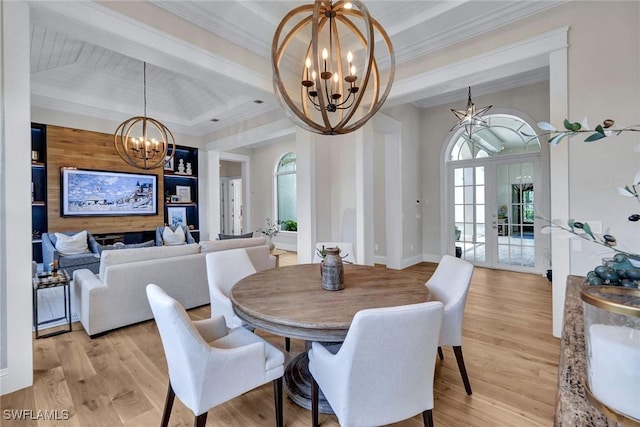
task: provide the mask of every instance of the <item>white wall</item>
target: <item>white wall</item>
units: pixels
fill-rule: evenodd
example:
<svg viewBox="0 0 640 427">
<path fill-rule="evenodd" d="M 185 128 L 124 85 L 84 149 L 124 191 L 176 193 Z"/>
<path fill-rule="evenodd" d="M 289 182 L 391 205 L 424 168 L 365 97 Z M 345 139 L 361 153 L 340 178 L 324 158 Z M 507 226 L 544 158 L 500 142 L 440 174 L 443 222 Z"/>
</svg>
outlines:
<svg viewBox="0 0 640 427">
<path fill-rule="evenodd" d="M 376 263 L 386 263 L 386 209 L 385 186 L 385 140 L 384 135 L 374 131 L 374 162 L 373 167 L 375 172 L 373 185 L 374 191 L 374 254 Z"/>
<path fill-rule="evenodd" d="M 30 30 L 28 5 L 23 2 L 1 2 L 0 7 L 0 59 L 0 103 L 3 107 L 0 124 L 0 247 L 0 396 L 31 385 L 33 381 L 32 358 L 31 238 L 30 175 L 30 99 L 29 60 Z"/>
<path fill-rule="evenodd" d="M 423 160 L 421 156 L 421 143 L 422 139 L 420 122 L 421 118 L 421 113 L 420 109 L 411 105 L 404 105 L 391 108 L 383 109 L 383 113 L 401 123 L 402 127 L 401 153 L 402 171 L 402 207 L 402 224 L 397 225 L 403 232 L 403 265 L 408 266 L 423 261 L 423 243 L 422 228 L 423 224 L 422 207 L 423 202 L 420 177 L 421 171 L 424 167 Z"/>
<path fill-rule="evenodd" d="M 640 2 L 615 2 L 615 8 L 605 2 L 596 2 L 580 6 L 580 21 L 573 26 L 570 35 L 571 46 L 569 59 L 570 81 L 570 114 L 572 120 L 580 120 L 587 115 L 593 127 L 606 118 L 614 118 L 619 126 L 640 124 Z M 640 224 L 627 221 L 629 214 L 640 212 L 640 206 L 636 200 L 618 196 L 615 189 L 632 183 L 633 177 L 640 168 L 640 153 L 633 153 L 640 140 L 639 134 L 625 134 L 595 143 L 585 143 L 578 137 L 568 142 L 570 157 L 570 215 L 577 220 L 602 221 L 603 228 L 618 238 L 619 247 L 636 253 L 640 252 Z M 611 254 L 599 246 L 587 243 L 583 245 L 582 251 L 571 253 L 571 273 L 583 275 L 600 263 L 604 254 Z M 622 59 L 624 67 L 614 61 L 593 61 L 598 52 L 607 52 L 606 57 Z"/>
</svg>

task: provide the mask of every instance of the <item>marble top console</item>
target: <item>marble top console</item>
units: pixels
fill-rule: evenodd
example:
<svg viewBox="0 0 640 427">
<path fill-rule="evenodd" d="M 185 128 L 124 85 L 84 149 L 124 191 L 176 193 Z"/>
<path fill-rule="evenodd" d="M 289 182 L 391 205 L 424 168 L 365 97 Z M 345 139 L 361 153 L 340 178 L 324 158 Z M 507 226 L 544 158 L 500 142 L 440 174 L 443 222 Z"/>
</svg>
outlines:
<svg viewBox="0 0 640 427">
<path fill-rule="evenodd" d="M 586 360 L 582 301 L 580 297 L 580 290 L 587 286 L 584 276 L 568 276 L 567 281 L 563 326 L 558 371 L 558 382 L 556 402 L 555 426 L 574 427 L 589 427 L 594 426 L 619 427 L 618 423 L 610 420 L 596 408 L 588 402 L 585 394 L 586 374 Z"/>
</svg>

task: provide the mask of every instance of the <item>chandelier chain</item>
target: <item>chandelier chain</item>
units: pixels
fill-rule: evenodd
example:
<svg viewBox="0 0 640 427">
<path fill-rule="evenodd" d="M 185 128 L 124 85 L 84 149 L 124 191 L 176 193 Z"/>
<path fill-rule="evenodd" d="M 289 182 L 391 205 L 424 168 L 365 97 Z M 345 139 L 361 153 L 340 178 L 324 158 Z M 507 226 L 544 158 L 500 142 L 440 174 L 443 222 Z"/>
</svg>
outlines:
<svg viewBox="0 0 640 427">
<path fill-rule="evenodd" d="M 143 92 L 144 112 L 144 117 L 147 117 L 147 102 L 146 89 L 147 85 L 146 80 L 146 70 L 147 66 L 146 62 L 144 62 L 143 69 Z"/>
</svg>

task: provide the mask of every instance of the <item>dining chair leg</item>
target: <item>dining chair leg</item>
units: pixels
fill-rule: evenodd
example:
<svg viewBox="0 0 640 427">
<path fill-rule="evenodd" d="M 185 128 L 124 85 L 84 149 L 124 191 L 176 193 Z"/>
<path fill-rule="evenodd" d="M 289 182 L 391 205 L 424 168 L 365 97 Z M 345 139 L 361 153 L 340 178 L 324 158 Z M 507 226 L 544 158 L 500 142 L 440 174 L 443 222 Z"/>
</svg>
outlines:
<svg viewBox="0 0 640 427">
<path fill-rule="evenodd" d="M 423 412 L 424 427 L 433 427 L 433 423 L 432 410 L 427 410 Z"/>
<path fill-rule="evenodd" d="M 472 396 L 472 391 L 465 366 L 462 351 L 461 346 L 453 346 L 453 348 L 462 378 L 465 388 L 467 394 Z"/>
<path fill-rule="evenodd" d="M 437 349 L 440 360 L 443 360 L 444 359 L 443 350 L 442 352 L 442 347 L 440 346 L 438 346 L 438 349 Z"/>
<path fill-rule="evenodd" d="M 287 352 L 290 352 L 290 339 L 289 337 L 285 337 L 285 348 Z"/>
<path fill-rule="evenodd" d="M 199 415 L 195 418 L 194 427 L 205 427 L 208 413 L 206 412 L 204 413 Z"/>
<path fill-rule="evenodd" d="M 317 383 L 313 377 L 311 379 L 312 382 L 311 387 L 311 397 L 312 403 L 311 401 L 312 411 L 312 427 L 318 427 L 318 400 L 319 388 Z"/>
<path fill-rule="evenodd" d="M 175 393 L 172 388 L 171 383 L 169 383 L 167 395 L 166 397 L 162 420 L 161 423 L 161 427 L 167 427 L 169 422 L 173 404 L 175 399 Z"/>
<path fill-rule="evenodd" d="M 276 427 L 284 427 L 283 416 L 283 376 L 273 381 L 274 389 L 274 399 L 276 419 Z"/>
</svg>

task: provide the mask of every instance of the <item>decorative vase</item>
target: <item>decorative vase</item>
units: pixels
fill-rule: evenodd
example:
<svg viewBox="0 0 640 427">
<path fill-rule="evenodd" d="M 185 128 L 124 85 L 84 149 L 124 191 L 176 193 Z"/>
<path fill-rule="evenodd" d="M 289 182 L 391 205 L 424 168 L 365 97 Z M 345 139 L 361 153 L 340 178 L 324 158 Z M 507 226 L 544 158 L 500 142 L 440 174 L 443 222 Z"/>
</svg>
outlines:
<svg viewBox="0 0 640 427">
<path fill-rule="evenodd" d="M 275 245 L 272 241 L 272 236 L 266 236 L 267 242 L 270 248 L 270 251 L 273 251 L 275 249 Z"/>
<path fill-rule="evenodd" d="M 339 254 L 340 249 L 336 247 L 337 248 L 326 248 L 326 255 L 321 265 L 322 288 L 326 290 L 335 291 L 344 289 L 344 270 L 342 260 Z"/>
</svg>

